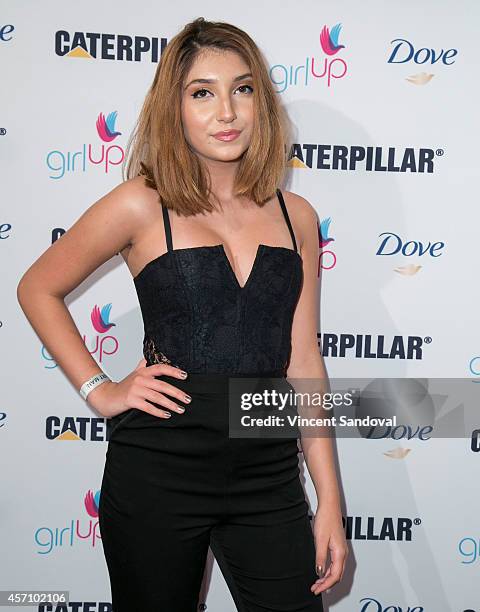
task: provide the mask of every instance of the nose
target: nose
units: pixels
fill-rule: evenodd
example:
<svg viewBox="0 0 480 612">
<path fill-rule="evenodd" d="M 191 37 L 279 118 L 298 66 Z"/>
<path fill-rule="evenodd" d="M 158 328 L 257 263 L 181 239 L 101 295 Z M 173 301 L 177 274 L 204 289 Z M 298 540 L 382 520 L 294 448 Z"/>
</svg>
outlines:
<svg viewBox="0 0 480 612">
<path fill-rule="evenodd" d="M 219 97 L 218 101 L 217 120 L 227 122 L 232 122 L 236 117 L 235 109 L 231 99 L 228 95 L 223 97 Z"/>
</svg>

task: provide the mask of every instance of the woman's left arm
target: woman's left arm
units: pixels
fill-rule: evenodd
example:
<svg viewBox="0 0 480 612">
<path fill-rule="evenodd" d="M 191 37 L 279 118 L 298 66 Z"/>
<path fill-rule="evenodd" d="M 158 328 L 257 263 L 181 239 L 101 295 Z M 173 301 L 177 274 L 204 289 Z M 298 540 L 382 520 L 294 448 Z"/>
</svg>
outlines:
<svg viewBox="0 0 480 612">
<path fill-rule="evenodd" d="M 289 366 L 286 373 L 288 378 L 315 379 L 315 391 L 322 394 L 330 391 L 328 377 L 323 359 L 319 349 L 317 337 L 317 325 L 319 321 L 320 303 L 318 220 L 315 210 L 307 200 L 293 193 L 288 193 L 289 210 L 295 211 L 295 217 L 291 216 L 296 228 L 296 234 L 301 240 L 301 254 L 303 262 L 303 286 L 295 312 L 292 327 L 292 348 Z M 317 574 L 322 576 L 312 585 L 311 590 L 316 594 L 329 588 L 343 577 L 346 559 L 348 552 L 342 520 L 339 489 L 334 461 L 332 444 L 330 436 L 301 437 L 301 444 L 306 464 L 316 490 L 317 504 L 313 526 L 315 541 Z M 328 550 L 330 553 L 331 563 L 325 572 Z"/>
</svg>

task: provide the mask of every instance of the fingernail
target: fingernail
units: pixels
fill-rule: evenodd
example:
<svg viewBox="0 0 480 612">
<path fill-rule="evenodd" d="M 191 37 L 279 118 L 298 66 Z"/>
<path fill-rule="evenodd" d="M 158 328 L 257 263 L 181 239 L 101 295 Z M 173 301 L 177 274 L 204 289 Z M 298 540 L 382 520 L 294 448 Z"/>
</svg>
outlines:
<svg viewBox="0 0 480 612">
<path fill-rule="evenodd" d="M 185 401 L 188 402 L 190 402 L 192 398 L 190 397 L 192 396 L 187 395 L 183 396 L 185 397 Z"/>
<path fill-rule="evenodd" d="M 188 373 L 184 371 L 180 371 L 180 374 L 182 378 L 186 378 L 188 374 L 186 374 Z"/>
<path fill-rule="evenodd" d="M 171 417 L 171 413 L 167 412 L 165 415 L 165 418 L 169 418 Z"/>
</svg>

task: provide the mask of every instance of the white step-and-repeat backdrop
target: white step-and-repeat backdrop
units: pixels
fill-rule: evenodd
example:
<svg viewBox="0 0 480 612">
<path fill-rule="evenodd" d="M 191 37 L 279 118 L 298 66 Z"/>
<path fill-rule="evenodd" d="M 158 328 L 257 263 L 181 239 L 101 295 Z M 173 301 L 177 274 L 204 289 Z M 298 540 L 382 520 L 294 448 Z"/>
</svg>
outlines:
<svg viewBox="0 0 480 612">
<path fill-rule="evenodd" d="M 2 184 L 0 230 L 2 293 L 0 321 L 2 356 L 2 403 L 0 410 L 2 493 L 0 509 L 1 555 L 0 590 L 70 590 L 70 605 L 46 610 L 110 611 L 110 589 L 96 512 L 107 442 L 106 424 L 80 398 L 29 325 L 16 300 L 17 281 L 30 264 L 94 202 L 120 182 L 125 146 L 165 45 L 183 25 L 197 16 L 234 23 L 251 34 L 267 57 L 272 81 L 296 128 L 286 189 L 304 195 L 316 208 L 322 229 L 320 339 L 330 377 L 466 379 L 471 386 L 480 381 L 479 293 L 476 268 L 479 216 L 475 202 L 478 189 L 478 29 L 480 6 L 472 0 L 335 2 L 331 0 L 230 4 L 216 0 L 174 2 L 73 2 L 2 2 L 0 14 L 1 101 L 0 138 Z M 324 596 L 325 608 L 341 612 L 480 612 L 480 494 L 478 489 L 480 415 L 467 435 L 434 439 L 405 424 L 372 437 L 338 438 L 335 445 L 350 552 L 345 579 Z M 141 359 L 142 321 L 131 276 L 121 257 L 115 256 L 68 296 L 67 304 L 90 352 L 115 381 L 124 377 Z M 235 607 L 219 569 L 210 552 L 199 610 L 233 612 Z M 111 303 L 111 328 L 97 330 L 91 312 Z M 97 118 L 116 112 L 114 140 L 97 129 Z M 313 508 L 314 490 L 300 452 L 303 482 Z M 463 417 L 453 409 L 452 422 Z"/>
</svg>

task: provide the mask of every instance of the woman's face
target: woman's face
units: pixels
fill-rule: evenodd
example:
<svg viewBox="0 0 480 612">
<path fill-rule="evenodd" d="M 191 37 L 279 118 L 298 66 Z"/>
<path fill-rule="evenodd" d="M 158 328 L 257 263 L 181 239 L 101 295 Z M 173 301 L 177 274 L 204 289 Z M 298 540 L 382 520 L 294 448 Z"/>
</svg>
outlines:
<svg viewBox="0 0 480 612">
<path fill-rule="evenodd" d="M 183 84 L 182 105 L 182 119 L 184 132 L 187 142 L 198 155 L 214 161 L 231 161 L 238 160 L 249 146 L 252 133 L 254 116 L 253 95 L 253 83 L 249 68 L 237 53 L 208 48 L 201 51 L 187 75 Z M 230 130 L 237 130 L 241 133 L 235 138 L 230 140 L 219 140 L 214 134 Z"/>
</svg>

